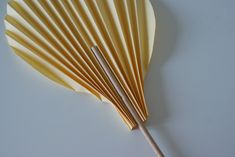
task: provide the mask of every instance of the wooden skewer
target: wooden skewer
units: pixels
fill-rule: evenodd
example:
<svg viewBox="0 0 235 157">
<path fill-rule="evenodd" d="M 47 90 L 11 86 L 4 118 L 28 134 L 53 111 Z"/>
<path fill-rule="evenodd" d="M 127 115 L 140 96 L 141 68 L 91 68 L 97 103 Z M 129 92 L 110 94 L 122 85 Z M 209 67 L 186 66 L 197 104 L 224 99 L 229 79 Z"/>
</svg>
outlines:
<svg viewBox="0 0 235 157">
<path fill-rule="evenodd" d="M 91 49 L 96 58 L 103 70 L 114 87 L 116 91 L 119 95 L 123 102 L 127 107 L 130 112 L 133 116 L 138 125 L 138 127 L 154 151 L 157 156 L 160 157 L 164 157 L 164 155 L 155 141 L 145 126 L 132 105 L 126 94 L 117 80 L 115 76 L 108 65 L 97 46 L 92 46 Z"/>
</svg>

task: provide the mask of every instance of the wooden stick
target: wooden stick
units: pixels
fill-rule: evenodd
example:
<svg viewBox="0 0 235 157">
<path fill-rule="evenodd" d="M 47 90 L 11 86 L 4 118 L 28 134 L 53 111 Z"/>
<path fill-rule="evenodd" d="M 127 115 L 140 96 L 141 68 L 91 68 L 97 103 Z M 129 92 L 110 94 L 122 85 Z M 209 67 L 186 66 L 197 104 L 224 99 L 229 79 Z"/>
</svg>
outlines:
<svg viewBox="0 0 235 157">
<path fill-rule="evenodd" d="M 117 80 L 115 76 L 111 70 L 103 56 L 97 46 L 92 46 L 91 49 L 97 60 L 110 81 L 114 87 L 116 91 L 119 95 L 123 102 L 127 107 L 130 112 L 134 118 L 138 125 L 138 127 L 144 136 L 145 138 L 151 146 L 155 153 L 158 157 L 164 157 L 164 155 L 155 141 L 147 129 L 144 125 L 133 106 L 132 106 L 130 101 L 126 94 Z"/>
</svg>

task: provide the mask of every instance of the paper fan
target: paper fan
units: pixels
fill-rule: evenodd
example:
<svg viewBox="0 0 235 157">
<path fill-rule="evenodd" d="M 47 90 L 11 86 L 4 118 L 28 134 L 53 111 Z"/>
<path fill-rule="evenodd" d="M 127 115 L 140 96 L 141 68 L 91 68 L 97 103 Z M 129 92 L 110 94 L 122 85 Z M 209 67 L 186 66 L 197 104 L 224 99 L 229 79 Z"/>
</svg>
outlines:
<svg viewBox="0 0 235 157">
<path fill-rule="evenodd" d="M 27 0 L 21 1 L 19 0 L 9 1 L 7 8 L 7 14 L 5 18 L 6 33 L 9 44 L 15 53 L 37 70 L 50 79 L 61 85 L 78 92 L 87 92 L 92 94 L 102 100 L 110 102 L 117 110 L 129 128 L 132 129 L 138 126 L 145 134 L 150 143 L 155 147 L 157 153 L 161 156 L 161 152 L 145 128 L 142 124 L 148 117 L 148 111 L 144 96 L 144 78 L 146 74 L 151 57 L 153 47 L 155 30 L 155 18 L 153 9 L 149 0 Z"/>
</svg>

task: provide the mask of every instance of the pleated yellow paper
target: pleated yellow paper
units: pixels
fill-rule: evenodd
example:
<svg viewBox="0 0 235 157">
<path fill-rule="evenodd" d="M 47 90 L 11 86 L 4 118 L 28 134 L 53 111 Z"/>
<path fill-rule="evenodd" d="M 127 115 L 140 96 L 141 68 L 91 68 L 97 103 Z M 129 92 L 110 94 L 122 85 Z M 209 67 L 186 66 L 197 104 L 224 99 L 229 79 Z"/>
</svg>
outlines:
<svg viewBox="0 0 235 157">
<path fill-rule="evenodd" d="M 85 91 L 90 93 L 101 99 L 112 103 L 130 128 L 134 128 L 137 124 L 125 105 L 121 103 L 120 98 L 108 80 L 90 49 L 92 46 L 97 45 L 101 51 L 112 70 L 138 114 L 143 121 L 147 120 L 148 112 L 144 96 L 144 79 L 150 60 L 152 52 L 155 30 L 155 19 L 153 10 L 149 0 L 25 0 L 9 1 L 5 19 L 6 33 L 9 44 L 15 53 L 31 65 L 37 70 L 52 80 L 66 87 L 74 90 L 78 92 Z"/>
</svg>

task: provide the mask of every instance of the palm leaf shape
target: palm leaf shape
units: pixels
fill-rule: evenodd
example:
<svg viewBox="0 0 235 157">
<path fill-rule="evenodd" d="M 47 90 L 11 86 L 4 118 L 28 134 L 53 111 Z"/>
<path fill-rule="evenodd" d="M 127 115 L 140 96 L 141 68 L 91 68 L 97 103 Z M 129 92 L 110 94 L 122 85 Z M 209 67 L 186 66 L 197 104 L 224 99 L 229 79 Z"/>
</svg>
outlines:
<svg viewBox="0 0 235 157">
<path fill-rule="evenodd" d="M 130 101 L 136 111 L 143 122 L 147 119 L 148 111 L 144 96 L 144 78 L 147 72 L 148 66 L 151 58 L 154 40 L 155 28 L 155 18 L 153 9 L 149 0 L 27 0 L 21 1 L 19 0 L 9 1 L 7 8 L 7 14 L 5 18 L 6 34 L 9 44 L 16 54 L 45 76 L 59 84 L 77 92 L 87 92 L 94 95 L 101 100 L 110 102 L 117 110 L 130 129 L 136 127 L 137 123 L 125 105 L 121 101 L 113 87 L 108 80 L 107 76 L 105 75 L 90 48 L 95 45 L 97 45 L 108 64 Z"/>
</svg>

